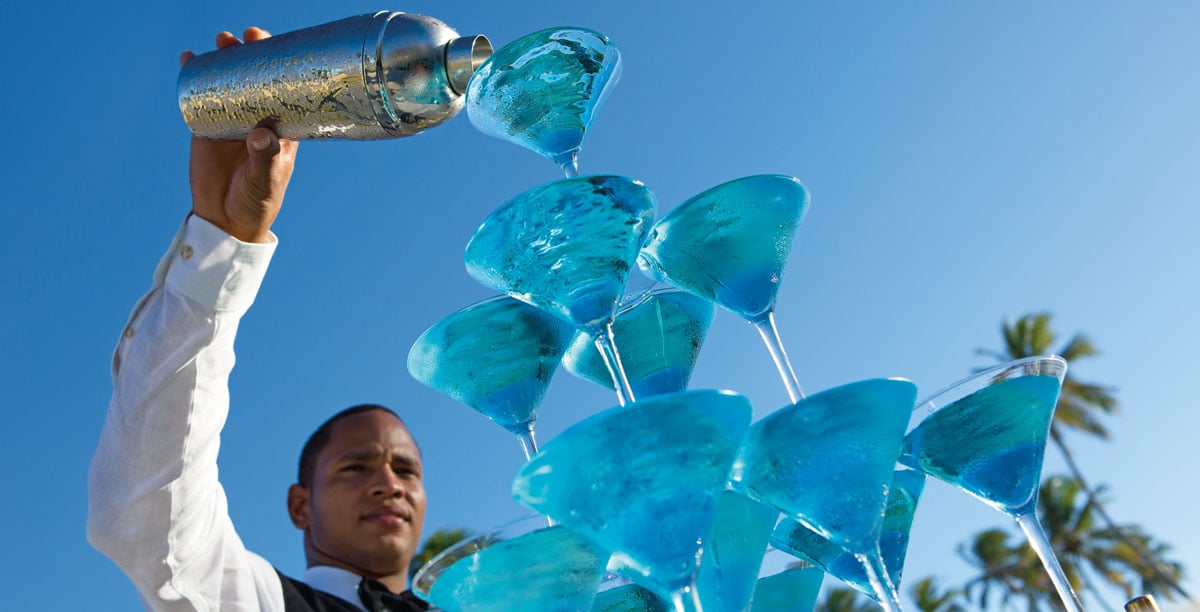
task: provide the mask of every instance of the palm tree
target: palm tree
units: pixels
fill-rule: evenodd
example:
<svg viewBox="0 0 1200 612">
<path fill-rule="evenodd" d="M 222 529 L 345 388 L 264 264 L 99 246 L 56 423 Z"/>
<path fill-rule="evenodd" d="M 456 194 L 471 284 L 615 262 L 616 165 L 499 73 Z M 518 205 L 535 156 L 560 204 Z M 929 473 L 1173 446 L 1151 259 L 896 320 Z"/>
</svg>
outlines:
<svg viewBox="0 0 1200 612">
<path fill-rule="evenodd" d="M 1046 480 L 1041 488 L 1039 503 L 1043 524 L 1056 535 L 1050 538 L 1057 552 L 1065 558 L 1064 563 L 1076 571 L 1086 568 L 1122 589 L 1127 599 L 1142 593 L 1165 593 L 1169 597 L 1168 583 L 1180 580 L 1182 576 L 1182 564 L 1164 559 L 1170 549 L 1169 545 L 1155 541 L 1136 524 L 1130 524 L 1112 527 L 1097 524 L 1098 511 L 1106 489 L 1101 485 L 1093 492 L 1086 492 L 1081 483 L 1072 478 L 1054 477 Z M 1149 550 L 1154 555 L 1155 567 L 1167 576 L 1168 582 L 1162 581 L 1152 569 L 1142 562 L 1141 556 L 1128 545 L 1127 538 L 1139 542 L 1141 550 Z"/>
<path fill-rule="evenodd" d="M 1100 497 L 1086 492 L 1081 484 L 1073 478 L 1057 476 L 1046 479 L 1039 489 L 1038 514 L 1050 537 L 1051 543 L 1070 583 L 1076 589 L 1085 588 L 1098 607 L 1112 611 L 1096 588 L 1096 580 L 1084 580 L 1085 573 L 1092 573 L 1123 590 L 1127 598 L 1141 592 L 1165 591 L 1165 585 L 1157 580 L 1112 528 L 1099 524 L 1097 508 Z M 994 529 L 979 534 L 969 551 L 960 550 L 960 554 L 982 573 L 967 584 L 964 590 L 977 598 L 982 608 L 987 608 L 994 587 L 1001 592 L 1000 604 L 1005 605 L 1015 598 L 1024 598 L 1029 610 L 1057 601 L 1054 588 L 1035 553 L 1023 538 L 1010 542 L 1008 532 Z M 1163 561 L 1162 556 L 1170 549 L 1165 544 L 1155 543 L 1134 524 L 1121 527 L 1121 532 L 1140 536 L 1145 547 L 1157 551 L 1159 563 L 1169 571 L 1169 576 L 1176 581 L 1183 575 L 1180 563 Z"/>
<path fill-rule="evenodd" d="M 919 581 L 910 589 L 910 593 L 918 610 L 922 612 L 966 612 L 966 608 L 959 604 L 959 600 L 964 593 L 956 589 L 949 589 L 945 591 L 941 591 L 933 577 L 928 577 Z"/>
<path fill-rule="evenodd" d="M 1011 534 L 1001 529 L 989 529 L 977 535 L 969 550 L 960 546 L 959 555 L 981 572 L 979 576 L 967 582 L 962 590 L 967 599 L 976 598 L 980 609 L 990 609 L 995 591 L 999 593 L 999 608 L 1006 609 L 1016 600 L 1024 600 L 1027 610 L 1038 610 L 1040 604 L 1047 602 L 1050 594 L 1039 587 L 1038 582 L 1044 574 L 1036 556 L 1026 544 L 1023 551 L 1022 540 L 1010 541 Z"/>
<path fill-rule="evenodd" d="M 814 608 L 814 612 L 876 612 L 879 608 L 877 603 L 864 601 L 855 590 L 847 588 L 835 588 L 828 593 L 824 601 L 818 603 Z"/>
<path fill-rule="evenodd" d="M 922 612 L 966 612 L 966 608 L 960 605 L 959 601 L 963 593 L 954 589 L 940 592 L 934 579 L 930 577 L 918 581 L 910 591 L 918 610 Z M 814 608 L 814 612 L 873 612 L 878 610 L 878 605 L 861 597 L 857 591 L 846 588 L 837 588 L 831 590 L 823 601 Z"/>
<path fill-rule="evenodd" d="M 1051 437 L 1070 465 L 1073 472 L 1077 470 L 1074 460 L 1061 437 L 1062 428 L 1071 428 L 1106 440 L 1110 434 L 1100 417 L 1114 415 L 1119 407 L 1112 387 L 1079 381 L 1068 370 L 1056 409 L 1051 430 Z M 1042 313 L 1022 316 L 1012 323 L 1004 323 L 1001 329 L 1005 345 L 1004 352 L 987 349 L 977 349 L 977 353 L 991 357 L 1001 362 L 1050 354 L 1056 336 L 1050 328 L 1051 315 Z M 1075 334 L 1056 354 L 1073 364 L 1081 359 L 1098 355 L 1098 350 L 1089 338 L 1081 334 Z"/>
<path fill-rule="evenodd" d="M 1172 576 L 1172 567 L 1164 562 L 1133 535 L 1127 533 L 1111 518 L 1098 496 L 1098 491 L 1089 485 L 1064 439 L 1063 429 L 1071 429 L 1108 440 L 1109 432 L 1102 419 L 1117 413 L 1118 405 L 1112 387 L 1078 380 L 1069 371 L 1063 383 L 1050 431 L 1050 439 L 1063 457 L 1071 474 L 1091 499 L 1096 512 L 1108 528 L 1110 536 L 1122 541 L 1128 549 L 1127 553 L 1141 559 L 1143 572 L 1151 577 L 1146 583 L 1163 589 L 1160 593 L 1170 599 L 1176 593 L 1189 600 L 1189 595 Z M 1001 329 L 1005 347 L 1003 351 L 978 348 L 976 353 L 989 356 L 1001 362 L 1049 354 L 1055 341 L 1055 335 L 1050 326 L 1052 316 L 1046 313 L 1024 315 L 1012 323 L 1004 322 Z M 1099 351 L 1088 337 L 1077 333 L 1056 353 L 1072 364 L 1081 359 L 1098 355 Z"/>
</svg>

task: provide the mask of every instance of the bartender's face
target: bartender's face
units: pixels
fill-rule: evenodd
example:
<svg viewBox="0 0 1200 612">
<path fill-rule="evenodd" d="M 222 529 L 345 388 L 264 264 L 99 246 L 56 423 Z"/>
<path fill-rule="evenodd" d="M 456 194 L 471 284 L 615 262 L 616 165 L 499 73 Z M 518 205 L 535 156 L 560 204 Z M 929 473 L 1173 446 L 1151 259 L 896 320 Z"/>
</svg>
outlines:
<svg viewBox="0 0 1200 612">
<path fill-rule="evenodd" d="M 295 485 L 289 495 L 289 507 L 294 524 L 305 531 L 305 544 L 310 563 L 338 566 L 369 577 L 383 577 L 406 573 L 420 539 L 426 507 L 419 450 L 409 432 L 395 416 L 381 410 L 370 410 L 341 419 L 332 426 L 330 440 L 318 455 L 311 487 Z"/>
</svg>

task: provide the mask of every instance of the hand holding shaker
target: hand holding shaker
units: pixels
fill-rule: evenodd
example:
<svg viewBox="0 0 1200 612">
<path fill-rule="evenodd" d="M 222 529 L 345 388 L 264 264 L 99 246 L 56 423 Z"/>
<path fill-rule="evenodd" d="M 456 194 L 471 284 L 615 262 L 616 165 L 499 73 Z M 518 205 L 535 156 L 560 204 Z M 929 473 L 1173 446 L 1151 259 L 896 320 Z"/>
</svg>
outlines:
<svg viewBox="0 0 1200 612">
<path fill-rule="evenodd" d="M 196 56 L 184 65 L 179 75 L 178 94 L 181 113 L 195 135 L 214 140 L 241 140 L 261 121 L 268 121 L 281 138 L 371 140 L 410 136 L 448 120 L 463 108 L 463 93 L 472 74 L 493 52 L 486 36 L 461 37 L 442 21 L 421 15 L 384 11 L 352 17 Z"/>
</svg>

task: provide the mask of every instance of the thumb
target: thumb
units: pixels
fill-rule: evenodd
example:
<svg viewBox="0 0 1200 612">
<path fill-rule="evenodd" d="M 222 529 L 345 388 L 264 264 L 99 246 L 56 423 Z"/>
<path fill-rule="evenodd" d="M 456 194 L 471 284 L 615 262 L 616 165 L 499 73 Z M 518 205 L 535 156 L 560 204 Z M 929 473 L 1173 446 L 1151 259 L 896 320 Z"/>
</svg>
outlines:
<svg viewBox="0 0 1200 612">
<path fill-rule="evenodd" d="M 247 178 L 248 183 L 247 188 L 255 198 L 263 200 L 271 199 L 273 188 L 272 168 L 281 148 L 278 136 L 271 129 L 264 127 L 257 127 L 247 136 L 246 144 L 249 161 L 249 172 Z"/>
<path fill-rule="evenodd" d="M 260 126 L 253 129 L 247 137 L 247 142 L 249 153 L 252 158 L 268 159 L 279 151 L 279 143 L 278 138 L 274 132 L 269 128 Z"/>
</svg>

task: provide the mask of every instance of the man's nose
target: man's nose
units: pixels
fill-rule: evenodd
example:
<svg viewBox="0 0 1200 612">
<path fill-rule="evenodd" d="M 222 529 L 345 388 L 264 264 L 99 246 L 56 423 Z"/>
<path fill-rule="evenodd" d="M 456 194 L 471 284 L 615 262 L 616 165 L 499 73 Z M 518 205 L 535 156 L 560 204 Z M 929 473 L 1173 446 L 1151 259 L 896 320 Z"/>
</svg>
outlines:
<svg viewBox="0 0 1200 612">
<path fill-rule="evenodd" d="M 400 475 L 396 474 L 390 467 L 385 466 L 381 469 L 372 483 L 371 494 L 375 496 L 382 496 L 389 497 L 402 495 L 406 493 L 406 489 L 403 481 Z"/>
</svg>

